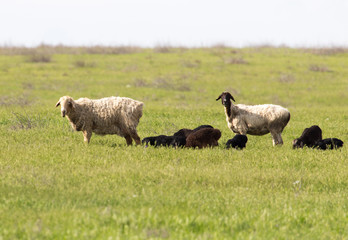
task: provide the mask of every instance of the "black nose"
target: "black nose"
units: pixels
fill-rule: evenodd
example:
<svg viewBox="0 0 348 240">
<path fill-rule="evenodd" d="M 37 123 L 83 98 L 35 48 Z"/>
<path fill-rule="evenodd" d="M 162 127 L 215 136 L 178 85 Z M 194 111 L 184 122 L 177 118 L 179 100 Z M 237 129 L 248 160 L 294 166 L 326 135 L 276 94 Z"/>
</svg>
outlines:
<svg viewBox="0 0 348 240">
<path fill-rule="evenodd" d="M 62 114 L 62 117 L 65 117 L 66 113 L 66 111 L 64 109 L 61 114 Z"/>
</svg>

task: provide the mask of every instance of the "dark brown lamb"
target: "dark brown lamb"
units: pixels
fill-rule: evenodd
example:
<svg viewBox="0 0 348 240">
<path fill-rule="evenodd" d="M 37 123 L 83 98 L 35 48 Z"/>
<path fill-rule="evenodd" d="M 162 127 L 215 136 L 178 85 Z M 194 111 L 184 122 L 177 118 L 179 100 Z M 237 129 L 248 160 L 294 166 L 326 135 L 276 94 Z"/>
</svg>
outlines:
<svg viewBox="0 0 348 240">
<path fill-rule="evenodd" d="M 219 140 L 221 136 L 221 131 L 218 129 L 208 128 L 204 128 L 192 133 L 187 137 L 186 142 L 186 147 L 190 147 L 195 148 L 197 147 L 201 149 L 201 148 L 218 146 L 218 140 Z"/>
</svg>

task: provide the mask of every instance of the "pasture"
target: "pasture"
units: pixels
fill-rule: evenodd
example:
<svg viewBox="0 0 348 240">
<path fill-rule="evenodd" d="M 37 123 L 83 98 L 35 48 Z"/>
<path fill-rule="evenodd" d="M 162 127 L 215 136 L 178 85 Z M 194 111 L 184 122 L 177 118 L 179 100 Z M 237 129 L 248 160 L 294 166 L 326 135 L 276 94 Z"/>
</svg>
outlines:
<svg viewBox="0 0 348 240">
<path fill-rule="evenodd" d="M 348 49 L 301 49 L 262 47 L 237 49 L 220 46 L 194 49 L 163 47 L 148 49 L 128 47 L 92 47 L 78 48 L 41 46 L 34 49 L 0 47 L 0 239 L 348 239 Z M 59 108 L 54 106 L 62 95 L 69 95 L 76 99 L 81 97 L 98 98 L 109 96 L 125 96 L 144 102 L 144 112 L 137 129 L 141 138 L 162 134 L 170 135 L 182 128 L 194 128 L 202 124 L 209 124 L 222 131 L 219 147 L 199 150 L 187 149 L 157 148 L 138 146 L 127 147 L 124 138 L 115 135 L 101 136 L 93 135 L 89 145 L 84 144 L 82 133 L 72 131 L 67 119 L 61 117 Z M 282 135 L 285 145 L 273 148 L 270 134 L 262 136 L 250 136 L 245 150 L 224 149 L 225 142 L 235 135 L 227 128 L 223 105 L 215 99 L 224 91 L 230 91 L 238 103 L 251 104 L 273 103 L 289 108 L 291 118 Z M 340 150 L 324 151 L 312 149 L 292 149 L 291 140 L 300 136 L 304 128 L 318 124 L 323 132 L 323 138 L 334 137 L 342 139 L 345 144 Z"/>
</svg>

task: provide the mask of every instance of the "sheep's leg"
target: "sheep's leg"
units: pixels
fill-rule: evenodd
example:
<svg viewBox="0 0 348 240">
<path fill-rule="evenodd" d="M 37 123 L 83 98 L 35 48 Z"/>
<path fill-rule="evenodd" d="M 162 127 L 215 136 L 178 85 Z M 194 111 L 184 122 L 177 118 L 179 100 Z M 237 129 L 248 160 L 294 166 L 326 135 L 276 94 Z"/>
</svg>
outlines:
<svg viewBox="0 0 348 240">
<path fill-rule="evenodd" d="M 271 131 L 273 146 L 278 145 L 282 145 L 283 143 L 283 139 L 282 141 L 281 135 L 280 133 L 274 132 Z"/>
<path fill-rule="evenodd" d="M 136 131 L 130 133 L 131 136 L 134 140 L 136 144 L 137 145 L 141 144 L 141 142 L 140 138 L 137 133 Z"/>
<path fill-rule="evenodd" d="M 271 131 L 272 140 L 273 146 L 277 145 L 278 142 L 277 135 L 276 133 Z"/>
<path fill-rule="evenodd" d="M 282 145 L 283 143 L 282 136 L 281 138 L 281 133 L 279 133 L 278 136 L 278 144 Z"/>
<path fill-rule="evenodd" d="M 85 130 L 83 131 L 84 141 L 85 143 L 89 143 L 92 135 L 92 132 L 90 131 Z"/>
<path fill-rule="evenodd" d="M 132 139 L 130 135 L 126 135 L 125 138 L 128 146 L 132 145 Z"/>
</svg>

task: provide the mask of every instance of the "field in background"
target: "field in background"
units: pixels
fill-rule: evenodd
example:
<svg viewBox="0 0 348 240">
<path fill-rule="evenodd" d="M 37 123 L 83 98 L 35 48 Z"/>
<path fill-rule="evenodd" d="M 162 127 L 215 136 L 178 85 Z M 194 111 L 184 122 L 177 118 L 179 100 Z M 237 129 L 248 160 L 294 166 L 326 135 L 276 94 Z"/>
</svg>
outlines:
<svg viewBox="0 0 348 240">
<path fill-rule="evenodd" d="M 52 47 L 43 45 L 37 48 L 0 48 L 0 239 L 282 239 L 348 239 L 348 149 L 348 50 L 339 48 L 321 49 L 300 49 L 260 47 L 238 49 L 221 46 L 194 49 L 163 47 L 144 49 L 133 47 Z M 140 137 L 164 134 L 169 135 L 182 128 L 193 128 L 202 124 L 210 124 L 222 131 L 219 148 L 198 150 L 162 148 L 127 147 L 124 139 L 117 136 L 92 136 L 90 145 L 85 146 L 81 132 L 73 132 L 67 120 L 60 116 L 60 110 L 54 106 L 62 95 L 69 95 L 76 99 L 80 97 L 99 98 L 109 96 L 126 96 L 145 102 L 144 114 L 138 127 Z M 230 91 L 238 103 L 251 104 L 274 103 L 290 109 L 291 119 L 283 134 L 284 147 L 273 147 L 270 135 L 260 137 L 250 136 L 245 151 L 225 150 L 224 145 L 234 134 L 227 128 L 223 106 L 215 100 L 223 91 Z M 290 143 L 302 133 L 303 129 L 315 124 L 321 127 L 324 138 L 337 137 L 345 141 L 345 147 L 336 151 L 320 151 L 311 149 L 293 150 Z"/>
</svg>

